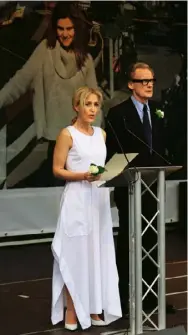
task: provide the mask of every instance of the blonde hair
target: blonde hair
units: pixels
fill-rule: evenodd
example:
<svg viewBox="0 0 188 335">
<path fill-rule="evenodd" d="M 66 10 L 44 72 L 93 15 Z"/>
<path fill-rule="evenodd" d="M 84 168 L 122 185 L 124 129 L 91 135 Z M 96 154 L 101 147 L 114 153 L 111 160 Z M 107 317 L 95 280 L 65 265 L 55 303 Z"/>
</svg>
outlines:
<svg viewBox="0 0 188 335">
<path fill-rule="evenodd" d="M 154 77 L 154 71 L 147 63 L 141 62 L 137 62 L 133 64 L 132 64 L 129 69 L 128 78 L 130 82 L 133 78 L 134 80 L 134 75 L 137 69 L 146 69 L 150 70 Z"/>
<path fill-rule="evenodd" d="M 78 89 L 76 91 L 73 98 L 72 105 L 73 103 L 73 108 L 80 106 L 83 108 L 85 105 L 86 101 L 89 96 L 89 95 L 93 94 L 97 96 L 99 103 L 100 107 L 102 105 L 103 99 L 102 93 L 101 93 L 99 89 L 95 89 L 84 86 L 86 87 L 81 87 Z M 76 122 L 77 118 L 77 116 L 72 120 L 71 124 L 73 124 Z"/>
</svg>

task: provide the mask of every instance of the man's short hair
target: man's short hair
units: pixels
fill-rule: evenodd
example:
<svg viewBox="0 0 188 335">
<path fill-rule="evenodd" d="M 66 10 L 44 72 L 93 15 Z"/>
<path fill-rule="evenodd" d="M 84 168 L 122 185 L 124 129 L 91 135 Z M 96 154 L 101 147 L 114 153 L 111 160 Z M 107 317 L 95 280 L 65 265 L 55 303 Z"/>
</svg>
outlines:
<svg viewBox="0 0 188 335">
<path fill-rule="evenodd" d="M 137 63 L 132 64 L 129 69 L 128 74 L 128 81 L 131 81 L 134 77 L 135 71 L 138 69 L 147 69 L 151 71 L 154 77 L 154 71 L 147 63 L 141 62 L 135 62 Z"/>
</svg>

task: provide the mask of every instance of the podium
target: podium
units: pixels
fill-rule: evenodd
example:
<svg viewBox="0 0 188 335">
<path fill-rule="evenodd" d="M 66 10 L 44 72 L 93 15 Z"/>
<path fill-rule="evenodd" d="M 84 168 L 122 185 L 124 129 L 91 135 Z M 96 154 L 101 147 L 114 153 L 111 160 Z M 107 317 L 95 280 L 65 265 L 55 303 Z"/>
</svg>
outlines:
<svg viewBox="0 0 188 335">
<path fill-rule="evenodd" d="M 129 201 L 129 305 L 130 327 L 130 335 L 142 334 L 147 321 L 154 327 L 147 329 L 158 330 L 166 329 L 166 314 L 165 283 L 165 178 L 170 174 L 182 168 L 181 166 L 159 166 L 155 167 L 138 167 L 130 168 L 126 167 L 120 174 L 107 181 L 99 187 L 128 187 Z M 156 212 L 150 221 L 142 215 L 142 196 L 147 190 L 157 203 L 157 210 Z M 146 283 L 142 277 L 142 261 L 148 257 L 155 264 L 158 270 L 157 276 L 151 284 Z M 158 241 L 157 244 L 148 251 L 145 250 L 142 245 L 142 235 L 150 228 L 155 229 L 156 231 Z M 143 310 L 142 302 L 149 293 L 156 296 L 158 303 L 155 309 L 148 314 Z M 158 248 L 158 256 L 157 262 L 151 257 L 150 253 L 154 248 Z M 156 181 L 157 185 L 157 195 L 153 194 L 151 187 Z M 156 311 L 158 315 L 157 325 L 151 317 Z M 146 284 L 147 290 L 143 296 L 142 290 L 142 283 Z M 157 283 L 158 285 L 158 296 L 153 289 L 153 285 Z M 152 225 L 154 219 L 157 219 L 157 231 Z M 142 220 L 145 220 L 146 224 L 146 228 L 142 232 Z M 111 332 L 114 334 L 125 332 L 127 330 L 121 330 L 117 332 Z M 144 251 L 144 257 L 142 257 L 142 251 Z"/>
</svg>

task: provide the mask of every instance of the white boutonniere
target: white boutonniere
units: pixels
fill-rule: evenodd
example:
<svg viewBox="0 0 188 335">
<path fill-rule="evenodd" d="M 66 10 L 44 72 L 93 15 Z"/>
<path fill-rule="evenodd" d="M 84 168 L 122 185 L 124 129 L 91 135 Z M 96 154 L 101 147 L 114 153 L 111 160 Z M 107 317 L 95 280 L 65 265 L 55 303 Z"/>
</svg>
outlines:
<svg viewBox="0 0 188 335">
<path fill-rule="evenodd" d="M 164 112 L 162 110 L 158 109 L 156 109 L 156 115 L 160 118 L 164 118 Z"/>
<path fill-rule="evenodd" d="M 103 172 L 107 170 L 104 168 L 104 167 L 96 165 L 97 164 L 91 163 L 89 169 L 89 171 L 91 174 L 96 176 L 103 173 Z"/>
</svg>

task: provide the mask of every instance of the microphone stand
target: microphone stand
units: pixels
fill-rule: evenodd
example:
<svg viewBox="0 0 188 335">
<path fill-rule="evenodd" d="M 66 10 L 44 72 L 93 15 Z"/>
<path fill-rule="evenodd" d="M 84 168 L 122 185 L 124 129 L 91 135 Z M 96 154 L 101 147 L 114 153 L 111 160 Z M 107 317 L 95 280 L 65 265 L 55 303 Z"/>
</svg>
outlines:
<svg viewBox="0 0 188 335">
<path fill-rule="evenodd" d="M 123 118 L 124 124 L 125 129 L 138 140 L 142 143 L 151 151 L 152 151 L 164 161 L 169 165 L 170 165 L 172 164 L 168 161 L 161 155 L 155 150 L 151 147 L 144 141 L 141 139 L 126 126 L 126 122 L 125 118 Z"/>
<path fill-rule="evenodd" d="M 130 163 L 130 162 L 125 152 L 124 151 L 122 146 L 116 133 L 110 121 L 107 119 L 108 124 L 109 124 L 112 131 L 114 135 L 119 147 L 125 158 L 128 164 L 128 169 L 131 180 L 131 183 L 133 183 L 136 181 L 133 181 L 133 177 L 129 169 Z M 138 172 L 135 166 L 132 167 L 134 168 L 136 172 Z"/>
</svg>

